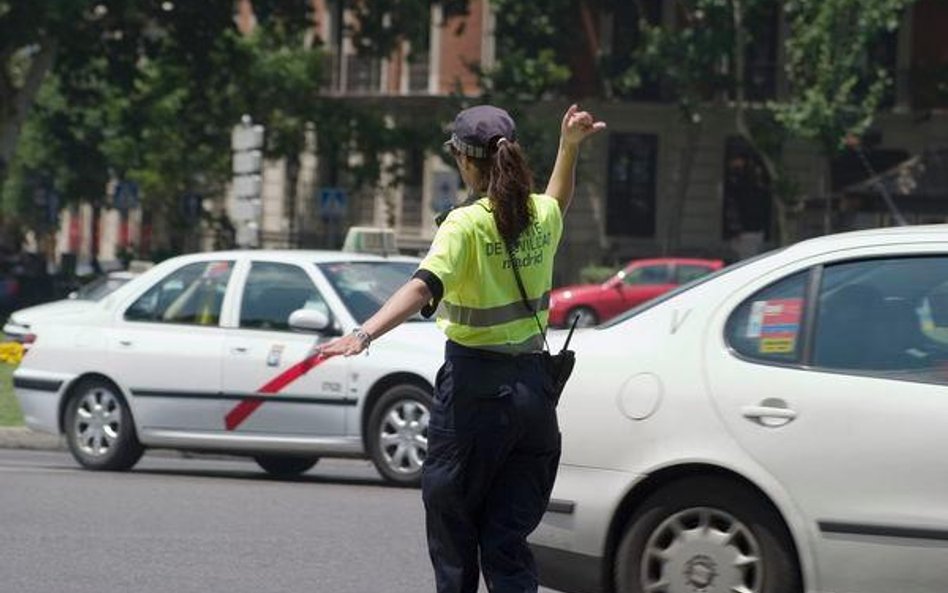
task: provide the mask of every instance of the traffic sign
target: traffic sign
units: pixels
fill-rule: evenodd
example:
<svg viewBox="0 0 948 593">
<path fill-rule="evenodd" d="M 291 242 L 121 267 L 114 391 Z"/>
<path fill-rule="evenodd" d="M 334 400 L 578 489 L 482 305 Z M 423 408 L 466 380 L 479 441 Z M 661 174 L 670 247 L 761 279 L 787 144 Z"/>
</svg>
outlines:
<svg viewBox="0 0 948 593">
<path fill-rule="evenodd" d="M 346 190 L 339 188 L 322 188 L 320 191 L 320 212 L 323 219 L 327 221 L 339 221 L 345 217 L 347 210 L 347 194 Z"/>
<path fill-rule="evenodd" d="M 250 126 L 242 125 L 234 128 L 232 135 L 232 150 L 236 152 L 260 149 L 263 147 L 264 135 L 264 127 L 261 125 L 252 125 Z"/>
<path fill-rule="evenodd" d="M 262 153 L 258 149 L 244 152 L 235 152 L 233 156 L 233 173 L 238 175 L 249 174 L 255 174 L 260 172 L 262 163 Z"/>
<path fill-rule="evenodd" d="M 451 208 L 456 203 L 459 184 L 459 179 L 456 171 L 438 171 L 434 173 L 432 178 L 433 194 L 431 204 L 431 208 L 436 212 L 442 212 Z"/>
<path fill-rule="evenodd" d="M 234 187 L 234 196 L 239 199 L 244 198 L 256 198 L 260 196 L 262 189 L 262 177 L 259 175 L 241 175 L 233 179 Z"/>
<path fill-rule="evenodd" d="M 231 217 L 236 221 L 244 222 L 245 221 L 254 221 L 258 220 L 262 212 L 261 200 L 256 197 L 251 199 L 238 199 L 234 200 L 231 210 Z"/>
<path fill-rule="evenodd" d="M 137 182 L 127 180 L 123 180 L 116 183 L 113 193 L 113 206 L 118 209 L 123 211 L 135 208 L 139 203 L 139 191 Z"/>
</svg>

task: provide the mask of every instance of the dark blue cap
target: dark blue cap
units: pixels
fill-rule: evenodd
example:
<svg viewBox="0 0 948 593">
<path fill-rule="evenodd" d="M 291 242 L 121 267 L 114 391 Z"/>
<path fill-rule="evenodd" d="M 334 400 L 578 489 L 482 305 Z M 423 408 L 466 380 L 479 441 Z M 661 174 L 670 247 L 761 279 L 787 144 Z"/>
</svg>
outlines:
<svg viewBox="0 0 948 593">
<path fill-rule="evenodd" d="M 484 158 L 488 156 L 491 142 L 503 138 L 509 141 L 516 141 L 516 126 L 510 115 L 503 109 L 489 105 L 480 105 L 463 110 L 456 116 L 452 129 L 451 139 L 445 142 L 445 146 L 451 146 L 462 154 L 476 158 Z"/>
</svg>

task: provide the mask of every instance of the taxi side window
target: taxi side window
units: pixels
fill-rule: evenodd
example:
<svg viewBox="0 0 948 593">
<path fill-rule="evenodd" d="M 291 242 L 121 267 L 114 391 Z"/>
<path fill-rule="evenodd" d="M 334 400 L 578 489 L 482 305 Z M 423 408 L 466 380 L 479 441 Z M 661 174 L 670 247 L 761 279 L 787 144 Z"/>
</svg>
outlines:
<svg viewBox="0 0 948 593">
<path fill-rule="evenodd" d="M 726 330 L 727 343 L 739 354 L 749 359 L 765 362 L 788 363 L 799 362 L 803 344 L 803 327 L 805 304 L 805 293 L 809 272 L 803 271 L 776 282 L 757 292 L 738 306 L 728 320 Z"/>
<path fill-rule="evenodd" d="M 125 320 L 195 325 L 218 326 L 225 291 L 233 268 L 233 261 L 212 261 L 189 264 L 168 275 L 137 299 L 124 313 Z"/>
<path fill-rule="evenodd" d="M 823 274 L 813 340 L 813 365 L 821 368 L 885 375 L 894 378 L 941 383 L 948 381 L 948 256 L 877 259 L 849 262 L 825 267 Z"/>
<path fill-rule="evenodd" d="M 329 316 L 329 308 L 305 271 L 296 265 L 273 262 L 253 262 L 245 284 L 241 301 L 240 320 L 240 328 L 275 330 L 289 330 L 288 320 L 291 313 L 299 309 L 315 309 Z"/>
</svg>

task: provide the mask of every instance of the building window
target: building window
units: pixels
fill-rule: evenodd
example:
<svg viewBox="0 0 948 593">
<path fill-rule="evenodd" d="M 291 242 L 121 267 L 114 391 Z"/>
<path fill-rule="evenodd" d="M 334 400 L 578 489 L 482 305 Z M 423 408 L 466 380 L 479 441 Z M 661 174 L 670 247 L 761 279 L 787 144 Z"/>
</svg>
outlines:
<svg viewBox="0 0 948 593">
<path fill-rule="evenodd" d="M 744 81 L 745 99 L 749 101 L 763 101 L 776 98 L 777 82 L 778 42 L 780 38 L 780 9 L 775 5 L 761 8 L 761 12 L 754 20 L 751 35 L 747 42 L 744 58 Z M 734 71 L 733 59 L 731 61 L 731 71 Z"/>
<path fill-rule="evenodd" d="M 762 240 L 768 239 L 770 233 L 772 194 L 769 176 L 759 156 L 753 151 L 745 140 L 737 135 L 727 138 L 725 150 L 722 217 L 722 234 L 724 239 L 729 240 L 739 237 L 745 233 L 759 233 Z"/>
<path fill-rule="evenodd" d="M 611 79 L 619 78 L 635 64 L 635 52 L 639 49 L 642 38 L 639 22 L 644 21 L 653 26 L 662 24 L 662 0 L 643 0 L 638 2 L 616 2 L 612 16 L 612 28 L 611 49 L 607 64 L 607 68 Z M 613 91 L 617 97 L 641 100 L 658 100 L 660 96 L 660 86 L 659 79 L 654 73 L 648 72 L 643 75 L 640 87 L 630 89 L 618 88 Z"/>
<path fill-rule="evenodd" d="M 653 134 L 624 133 L 611 135 L 609 142 L 609 161 L 606 232 L 609 236 L 650 238 L 655 235 L 657 156 L 658 137 Z"/>
</svg>

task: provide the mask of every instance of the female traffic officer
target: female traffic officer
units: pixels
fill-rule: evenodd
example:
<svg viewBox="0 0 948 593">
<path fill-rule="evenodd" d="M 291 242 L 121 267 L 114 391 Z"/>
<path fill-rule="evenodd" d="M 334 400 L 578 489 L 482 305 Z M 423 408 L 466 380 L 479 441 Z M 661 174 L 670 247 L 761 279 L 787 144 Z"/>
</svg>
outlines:
<svg viewBox="0 0 948 593">
<path fill-rule="evenodd" d="M 428 449 L 421 479 L 429 547 L 439 593 L 476 593 L 480 568 L 490 591 L 500 593 L 537 592 L 536 570 L 525 539 L 545 514 L 561 449 L 550 378 L 538 353 L 542 350 L 555 252 L 563 229 L 563 216 L 572 199 L 578 148 L 587 137 L 606 127 L 573 104 L 563 116 L 558 154 L 545 194 L 531 194 L 532 179 L 511 118 L 503 109 L 483 104 L 458 113 L 448 146 L 472 198 L 447 214 L 417 272 L 363 327 L 322 347 L 323 355 L 358 355 L 374 340 L 420 311 L 429 316 L 437 309 L 437 320 L 447 337 L 445 362 L 438 373 L 428 431 Z M 524 302 L 517 275 L 530 306 Z"/>
</svg>

